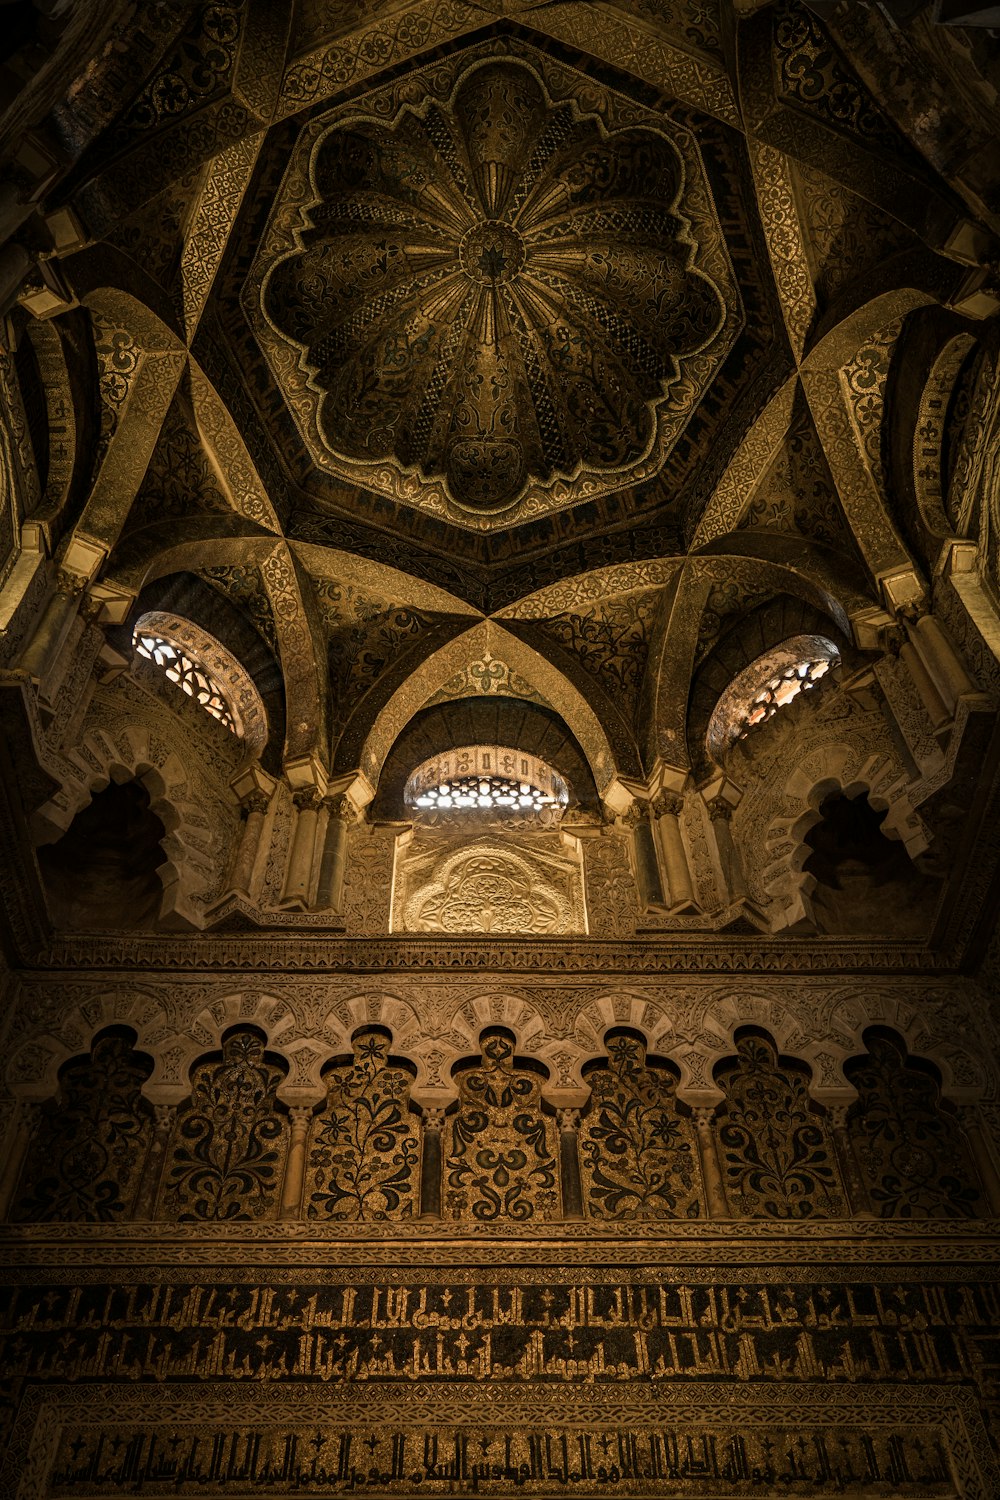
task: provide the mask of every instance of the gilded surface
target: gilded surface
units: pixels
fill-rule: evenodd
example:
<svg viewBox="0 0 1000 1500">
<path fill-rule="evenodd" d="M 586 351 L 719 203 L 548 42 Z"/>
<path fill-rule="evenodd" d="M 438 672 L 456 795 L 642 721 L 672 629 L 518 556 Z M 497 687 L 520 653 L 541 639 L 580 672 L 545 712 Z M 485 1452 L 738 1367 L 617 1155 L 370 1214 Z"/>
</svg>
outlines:
<svg viewBox="0 0 1000 1500">
<path fill-rule="evenodd" d="M 483 1224 L 504 1218 L 518 1223 L 560 1216 L 559 1169 L 555 1151 L 554 1121 L 541 1110 L 541 1077 L 518 1065 L 509 1032 L 486 1032 L 481 1042 L 482 1064 L 458 1074 L 459 1106 L 445 1121 L 443 1214 L 445 1218 Z"/>
<path fill-rule="evenodd" d="M 273 1213 L 286 1146 L 286 1128 L 276 1109 L 275 1092 L 283 1074 L 265 1059 L 263 1040 L 254 1032 L 240 1029 L 231 1033 L 223 1042 L 221 1061 L 202 1064 L 193 1073 L 191 1102 L 180 1112 L 167 1155 L 160 1200 L 160 1215 L 185 1220 L 222 1220 L 258 1218 Z"/>
<path fill-rule="evenodd" d="M 408 1218 L 416 1212 L 419 1201 L 419 1121 L 408 1105 L 412 1073 L 389 1062 L 389 1040 L 381 1031 L 362 1031 L 355 1039 L 353 1064 L 334 1068 L 329 1072 L 327 1101 L 311 1122 L 307 1161 L 305 1200 L 309 1219 L 328 1221 Z"/>
<path fill-rule="evenodd" d="M 587 1075 L 593 1095 L 578 1135 L 585 1210 L 593 1217 L 631 1221 L 637 1218 L 696 1217 L 704 1211 L 692 1128 L 677 1108 L 676 1079 L 668 1069 L 648 1066 L 645 1046 L 634 1036 L 619 1034 L 606 1041 L 607 1059 Z"/>
<path fill-rule="evenodd" d="M 626 483 L 641 463 L 651 472 L 677 435 L 724 353 L 735 293 L 713 280 L 725 266 L 693 237 L 712 234 L 699 207 L 697 232 L 685 212 L 688 189 L 697 199 L 700 167 L 671 135 L 608 102 L 601 116 L 583 110 L 559 80 L 514 57 L 467 64 L 416 109 L 407 102 L 391 121 L 362 114 L 307 132 L 285 180 L 286 206 L 278 210 L 255 272 L 266 322 L 244 297 L 267 356 L 319 461 L 350 478 L 363 463 L 371 481 L 387 463 L 397 468 L 407 497 L 446 495 L 451 516 L 477 526 L 502 513 L 506 521 Z"/>
</svg>

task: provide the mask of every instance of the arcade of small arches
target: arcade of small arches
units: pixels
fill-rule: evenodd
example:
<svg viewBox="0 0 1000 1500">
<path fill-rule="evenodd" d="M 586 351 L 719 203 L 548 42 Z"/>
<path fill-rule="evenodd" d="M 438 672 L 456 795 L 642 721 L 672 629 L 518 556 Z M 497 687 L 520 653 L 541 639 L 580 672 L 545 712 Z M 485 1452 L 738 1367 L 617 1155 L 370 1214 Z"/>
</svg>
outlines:
<svg viewBox="0 0 1000 1500">
<path fill-rule="evenodd" d="M 899 1033 L 879 1025 L 863 1032 L 863 1051 L 844 1060 L 842 1089 L 817 1101 L 808 1064 L 782 1052 L 767 1029 L 740 1025 L 711 1068 L 713 1104 L 687 1097 L 676 1061 L 653 1053 L 642 1030 L 617 1024 L 605 1032 L 601 1051 L 583 1063 L 574 1104 L 547 1098 L 551 1070 L 539 1058 L 521 1053 L 514 1031 L 494 1023 L 480 1031 L 478 1053 L 455 1060 L 447 1094 L 420 1092 L 418 1063 L 396 1048 L 391 1027 L 368 1023 L 352 1031 L 349 1050 L 317 1059 L 318 1090 L 288 1086 L 294 1062 L 257 1024 L 238 1022 L 221 1030 L 218 1048 L 193 1057 L 187 1084 L 162 1103 L 156 1063 L 127 1025 L 102 1026 L 86 1051 L 61 1065 L 54 1095 L 22 1104 L 17 1149 L 3 1173 L 1 1210 L 10 1221 L 113 1222 L 149 1219 L 184 1223 L 307 1219 L 312 1225 L 417 1220 L 476 1228 L 498 1223 L 699 1219 L 975 1218 L 997 1212 L 1000 1182 L 972 1111 L 943 1097 L 940 1071 L 910 1051 Z"/>
</svg>

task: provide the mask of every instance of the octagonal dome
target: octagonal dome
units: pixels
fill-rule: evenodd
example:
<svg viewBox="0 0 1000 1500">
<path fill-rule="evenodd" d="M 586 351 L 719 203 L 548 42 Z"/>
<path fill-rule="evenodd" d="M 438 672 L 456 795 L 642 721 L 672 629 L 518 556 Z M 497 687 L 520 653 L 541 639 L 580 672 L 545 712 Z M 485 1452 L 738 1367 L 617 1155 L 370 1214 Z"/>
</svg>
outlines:
<svg viewBox="0 0 1000 1500">
<path fill-rule="evenodd" d="M 692 139 L 609 92 L 590 89 L 587 110 L 568 90 L 570 70 L 549 66 L 549 78 L 525 59 L 493 54 L 428 74 L 405 90 L 410 99 L 387 118 L 383 95 L 368 98 L 369 113 L 339 111 L 307 126 L 300 136 L 244 294 L 244 306 L 316 464 L 344 478 L 480 528 L 509 523 L 644 479 L 657 471 L 736 335 L 740 304 Z"/>
</svg>

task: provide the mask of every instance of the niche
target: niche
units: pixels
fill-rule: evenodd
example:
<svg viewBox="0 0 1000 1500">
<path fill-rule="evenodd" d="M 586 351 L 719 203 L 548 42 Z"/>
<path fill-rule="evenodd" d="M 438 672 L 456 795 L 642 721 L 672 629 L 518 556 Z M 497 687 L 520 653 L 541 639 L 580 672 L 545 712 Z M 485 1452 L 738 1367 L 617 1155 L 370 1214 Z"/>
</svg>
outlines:
<svg viewBox="0 0 1000 1500">
<path fill-rule="evenodd" d="M 817 881 L 810 899 L 818 931 L 831 934 L 870 933 L 898 936 L 916 936 L 926 932 L 931 921 L 939 885 L 915 868 L 902 842 L 889 839 L 881 829 L 887 812 L 873 809 L 866 793 L 851 797 L 840 791 L 829 795 L 819 807 L 819 821 L 805 834 L 804 841 L 810 852 L 802 868 Z"/>
<path fill-rule="evenodd" d="M 139 781 L 133 780 L 121 784 L 113 783 L 93 797 L 58 841 L 36 850 L 52 921 L 58 927 L 83 930 L 153 928 L 156 923 L 164 890 L 156 872 L 167 860 L 160 843 L 167 833 L 163 823 L 151 809 L 149 794 Z"/>
</svg>

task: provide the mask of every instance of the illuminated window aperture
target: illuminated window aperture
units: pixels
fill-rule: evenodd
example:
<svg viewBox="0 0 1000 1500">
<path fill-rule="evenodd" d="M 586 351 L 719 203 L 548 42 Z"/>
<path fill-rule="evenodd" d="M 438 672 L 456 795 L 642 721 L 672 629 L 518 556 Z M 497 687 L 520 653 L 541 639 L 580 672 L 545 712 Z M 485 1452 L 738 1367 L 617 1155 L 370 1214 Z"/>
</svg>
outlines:
<svg viewBox="0 0 1000 1500">
<path fill-rule="evenodd" d="M 560 810 L 568 803 L 568 789 L 562 777 L 544 762 L 521 751 L 503 747 L 479 745 L 466 747 L 437 756 L 418 767 L 410 776 L 405 793 L 406 804 L 416 811 L 441 813 L 543 814 Z"/>
<path fill-rule="evenodd" d="M 191 657 L 181 646 L 158 635 L 137 631 L 133 641 L 136 652 L 159 667 L 167 679 L 178 686 L 207 712 L 234 734 L 240 733 L 232 710 L 221 688 L 208 671 Z"/>
</svg>

